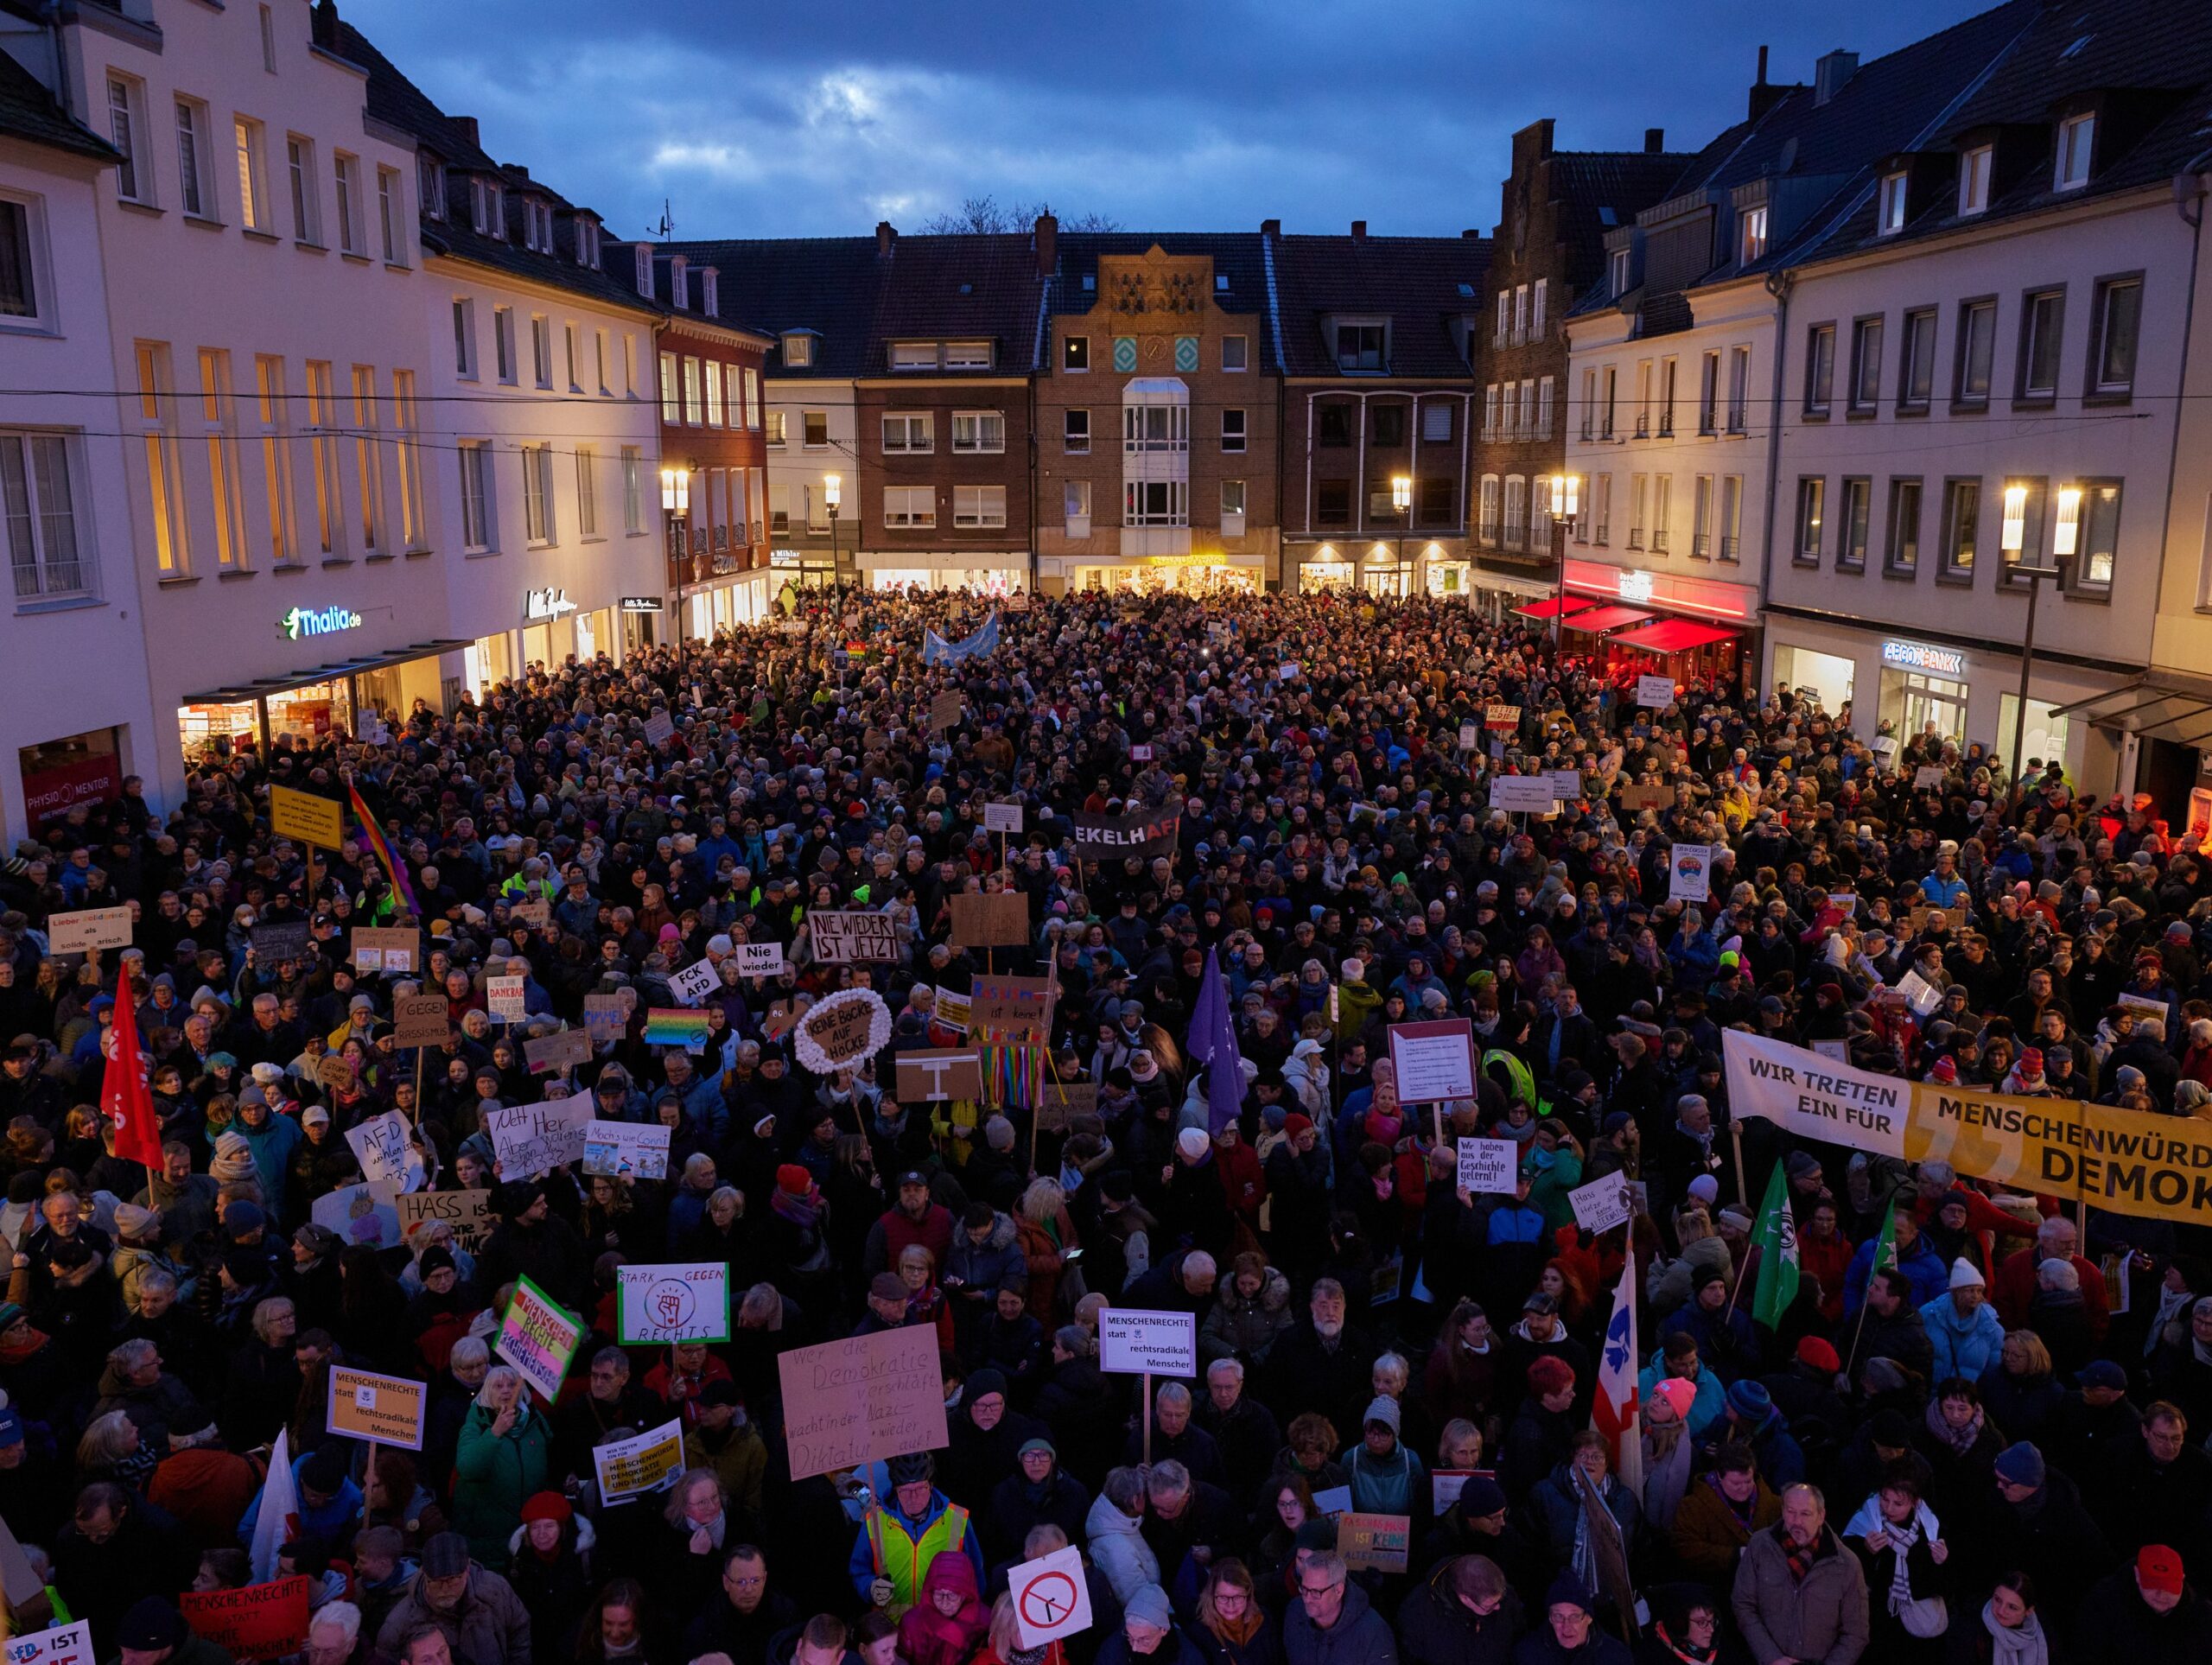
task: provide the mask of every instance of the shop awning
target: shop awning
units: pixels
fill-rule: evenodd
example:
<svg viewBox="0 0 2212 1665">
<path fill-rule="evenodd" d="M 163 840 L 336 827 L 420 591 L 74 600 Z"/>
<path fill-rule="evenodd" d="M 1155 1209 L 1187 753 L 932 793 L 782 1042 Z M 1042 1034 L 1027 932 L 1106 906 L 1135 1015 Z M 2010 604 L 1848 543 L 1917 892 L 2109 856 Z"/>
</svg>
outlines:
<svg viewBox="0 0 2212 1665">
<path fill-rule="evenodd" d="M 1593 605 L 1588 599 L 1576 596 L 1567 596 L 1548 599 L 1512 610 L 1516 616 L 1537 620 L 1548 620 L 1561 614 L 1570 614 L 1587 609 Z"/>
<path fill-rule="evenodd" d="M 1613 638 L 1613 644 L 1657 654 L 1671 654 L 1732 639 L 1739 633 L 1734 631 L 1682 619 L 1664 619 L 1640 629 Z"/>
<path fill-rule="evenodd" d="M 1627 607 L 1596 607 L 1588 611 L 1570 614 L 1564 622 L 1567 629 L 1595 633 L 1619 629 L 1630 625 L 1641 623 L 1654 617 L 1649 612 Z"/>
<path fill-rule="evenodd" d="M 2053 717 L 2077 717 L 2099 728 L 2199 747 L 2212 743 L 2212 683 L 2167 672 L 2155 677 L 2145 677 L 2101 694 L 2052 709 Z"/>
<path fill-rule="evenodd" d="M 427 657 L 462 650 L 474 644 L 466 639 L 430 640 L 376 654 L 363 656 L 276 677 L 263 678 L 185 696 L 181 702 L 189 705 L 241 703 L 358 674 L 385 669 Z"/>
</svg>

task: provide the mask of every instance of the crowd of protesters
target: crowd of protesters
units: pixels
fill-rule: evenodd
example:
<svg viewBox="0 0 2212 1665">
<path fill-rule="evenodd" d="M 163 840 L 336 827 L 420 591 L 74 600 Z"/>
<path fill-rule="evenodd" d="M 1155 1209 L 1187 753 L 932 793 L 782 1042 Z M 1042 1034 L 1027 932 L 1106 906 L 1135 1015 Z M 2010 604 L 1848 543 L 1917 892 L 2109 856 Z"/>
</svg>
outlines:
<svg viewBox="0 0 2212 1665">
<path fill-rule="evenodd" d="M 819 592 L 715 642 L 556 668 L 372 729 L 210 748 L 166 817 L 126 792 L 49 824 L 0 871 L 0 1159 L 13 1269 L 0 1319 L 0 1517 L 103 1662 L 224 1665 L 179 1612 L 181 1594 L 249 1585 L 270 1446 L 283 1434 L 296 1488 L 276 1570 L 310 1580 L 310 1665 L 1394 1665 L 2185 1661 L 2212 1650 L 2212 1261 L 2197 1229 L 2092 1211 L 1731 1118 L 1721 1032 L 1836 1049 L 1879 1073 L 2212 1116 L 2212 876 L 2141 801 L 2101 803 L 2040 760 L 2016 784 L 1987 751 L 1822 712 L 1800 696 L 1691 686 L 1656 710 L 1526 626 L 1488 624 L 1461 603 L 1327 598 L 1032 598 L 987 655 L 925 666 L 925 628 L 962 639 L 994 605 L 981 596 Z M 966 994 L 987 956 L 950 945 L 951 897 L 985 889 L 1027 898 L 1030 943 L 990 950 L 993 970 L 1054 974 L 1049 1076 L 1095 1087 L 1095 1109 L 1038 1122 L 1027 1092 L 902 1103 L 895 1057 L 962 1039 L 936 997 Z M 798 1345 L 911 1325 L 935 1332 L 950 1443 L 848 1472 L 791 1478 L 777 1356 Z M 315 1202 L 360 1179 L 347 1130 L 392 1109 L 410 1124 L 430 1189 L 490 1192 L 487 1231 L 435 1221 L 381 1249 L 316 1220 Z M 498 1109 L 563 1095 L 672 1130 L 666 1180 L 505 1172 L 486 1124 Z M 616 1344 L 620 1267 L 706 1260 L 730 1268 L 730 1340 L 648 1350 Z M 863 984 L 893 1014 L 892 1042 L 861 1069 L 816 1076 L 795 1058 L 791 1024 L 813 999 Z M 1472 1020 L 1478 1096 L 1438 1107 L 1400 1103 L 1388 1029 L 1439 1016 Z M 350 1364 L 428 1384 L 420 1453 L 330 1434 L 331 1369 Z M 492 1350 L 522 1276 L 591 1326 L 550 1403 Z M 1099 1369 L 1099 1313 L 1112 1306 L 1192 1313 L 1201 1374 L 1152 1384 Z M 1084 1554 L 1090 1628 L 1031 1648 L 1007 1592 L 1009 1568 L 1071 1545 Z M 162 1143 L 158 1172 L 121 1157 L 101 1106 L 120 1001 L 143 1044 Z M 1623 1267 L 1635 1261 L 1641 1483 L 1592 1416 Z M 269 826 L 271 785 L 370 805 L 403 872 L 385 872 L 358 827 L 315 857 Z M 1221 1126 L 1189 1034 L 1211 956 L 1224 972 L 1241 1055 L 1238 1113 Z M 593 1449 L 678 1419 L 686 1465 L 658 1495 L 602 1501 Z M 1802 1266 L 1795 1304 L 1754 1324 L 1756 1204 L 1781 1169 Z M 1181 804 L 1173 848 L 1100 862 L 1077 853 L 1073 817 Z M 523 1048 L 624 989 L 635 1002 L 585 1063 L 533 1075 Z M 806 923 L 823 908 L 889 914 L 893 961 L 823 964 Z M 698 962 L 715 968 L 703 1039 L 648 1045 L 643 1025 Z M 1492 775 L 1574 769 L 1580 789 L 1546 817 L 1491 811 Z M 129 904 L 130 949 L 54 953 L 52 915 Z M 1611 1172 L 1638 1182 L 1642 1212 L 1600 1236 L 1577 1226 L 1569 1193 Z M 1456 1139 L 1510 1139 L 1519 1154 L 1510 1193 L 1459 1189 Z M 398 975 L 352 963 L 353 930 L 416 924 L 423 963 Z M 1345 1513 L 1409 1518 L 1402 1573 L 1338 1541 Z M 401 1051 L 393 1000 L 442 992 L 445 1044 Z M 1669 900 L 1672 843 L 1719 847 L 1705 900 Z M 521 975 L 525 1018 L 493 1020 L 486 979 Z M 271 964 L 255 932 L 305 922 L 307 949 Z M 737 947 L 774 940 L 787 971 L 741 976 Z M 1888 995 L 1911 971 L 1942 994 L 1916 1014 Z M 1020 832 L 987 831 L 985 803 L 1020 804 Z"/>
</svg>

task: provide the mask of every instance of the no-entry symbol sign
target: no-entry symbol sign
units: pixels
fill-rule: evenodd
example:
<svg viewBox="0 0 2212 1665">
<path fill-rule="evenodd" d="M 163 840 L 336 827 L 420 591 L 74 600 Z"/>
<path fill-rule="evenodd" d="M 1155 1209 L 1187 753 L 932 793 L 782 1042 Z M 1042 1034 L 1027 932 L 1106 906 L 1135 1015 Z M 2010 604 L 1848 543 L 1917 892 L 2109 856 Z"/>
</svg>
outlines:
<svg viewBox="0 0 2212 1665">
<path fill-rule="evenodd" d="M 1072 1546 L 1012 1568 L 1007 1583 L 1014 1601 L 1018 1632 L 1024 1649 L 1039 1648 L 1054 1640 L 1089 1629 L 1093 1618 L 1079 1551 Z"/>
</svg>

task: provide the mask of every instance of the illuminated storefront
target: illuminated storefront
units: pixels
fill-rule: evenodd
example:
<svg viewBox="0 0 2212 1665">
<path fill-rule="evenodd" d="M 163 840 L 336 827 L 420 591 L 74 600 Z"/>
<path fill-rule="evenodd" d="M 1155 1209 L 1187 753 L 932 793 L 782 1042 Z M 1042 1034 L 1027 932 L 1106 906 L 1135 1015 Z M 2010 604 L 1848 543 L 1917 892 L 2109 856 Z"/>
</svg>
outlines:
<svg viewBox="0 0 2212 1665">
<path fill-rule="evenodd" d="M 1256 593 L 1264 587 L 1264 557 L 1259 555 L 1242 556 L 1217 550 L 1136 556 L 1115 561 L 1070 562 L 1069 588 L 1134 594 Z"/>
<path fill-rule="evenodd" d="M 188 763 L 247 746 L 264 748 L 282 735 L 311 745 L 338 733 L 372 738 L 406 717 L 418 700 L 443 709 L 446 693 L 439 671 L 440 655 L 463 651 L 473 662 L 480 645 L 455 640 L 436 640 L 318 665 L 290 676 L 265 677 L 188 695 L 176 709 L 180 740 Z"/>
</svg>

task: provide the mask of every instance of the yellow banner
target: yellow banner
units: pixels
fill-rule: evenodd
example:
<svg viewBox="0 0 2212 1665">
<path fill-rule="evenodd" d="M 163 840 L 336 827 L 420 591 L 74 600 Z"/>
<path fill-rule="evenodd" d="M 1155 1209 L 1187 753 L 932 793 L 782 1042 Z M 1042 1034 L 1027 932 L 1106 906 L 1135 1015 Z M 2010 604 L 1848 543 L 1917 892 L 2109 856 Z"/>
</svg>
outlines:
<svg viewBox="0 0 2212 1665">
<path fill-rule="evenodd" d="M 2121 1214 L 2212 1225 L 2212 1122 L 2066 1100 L 2015 1096 L 1923 1084 L 1914 1086 L 1904 1152 L 1909 1160 L 1944 1160 L 1958 1172 L 2021 1190 L 2047 1193 Z"/>
</svg>

